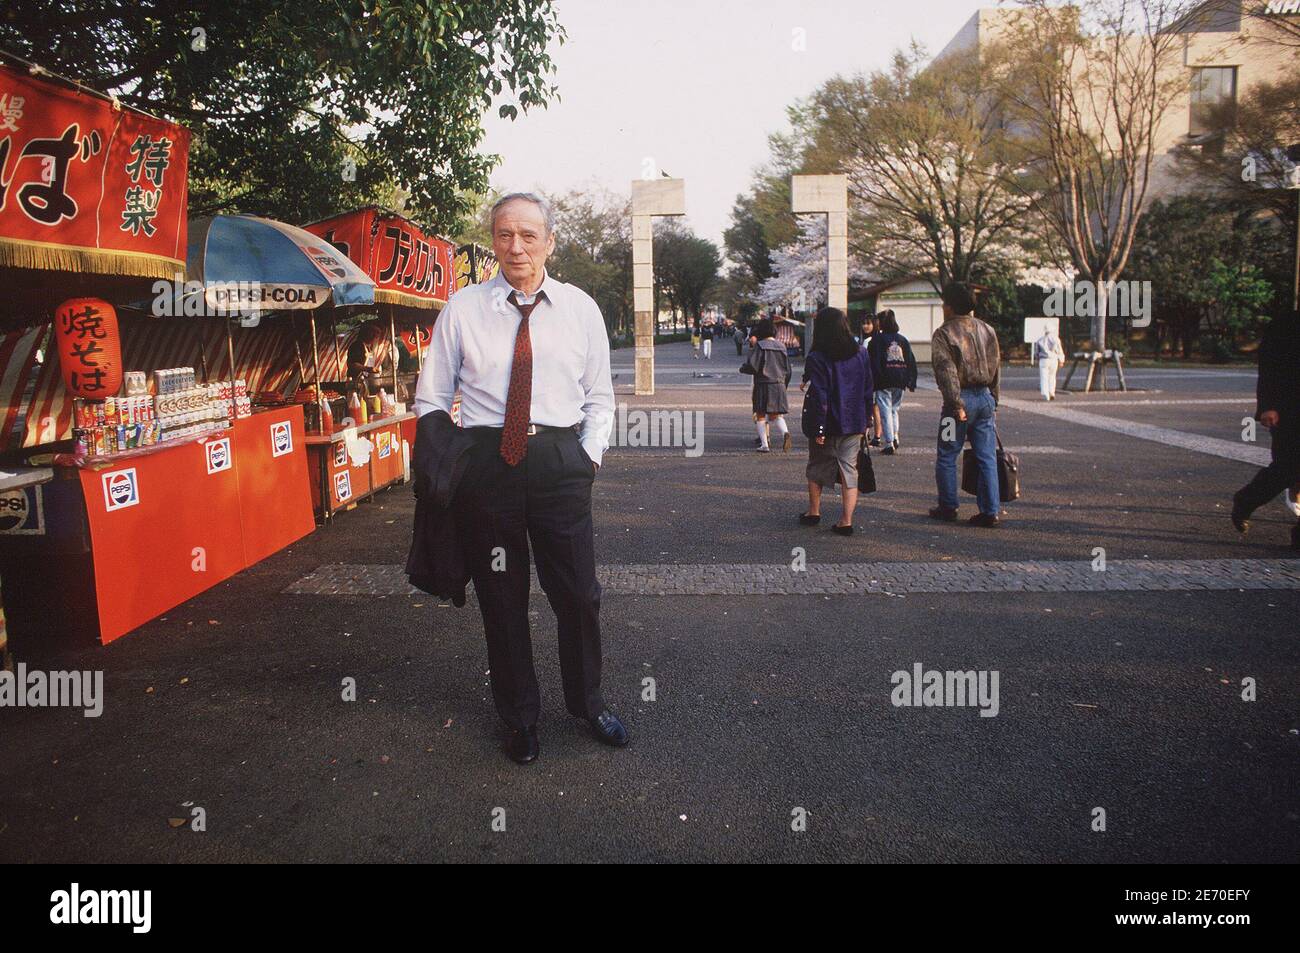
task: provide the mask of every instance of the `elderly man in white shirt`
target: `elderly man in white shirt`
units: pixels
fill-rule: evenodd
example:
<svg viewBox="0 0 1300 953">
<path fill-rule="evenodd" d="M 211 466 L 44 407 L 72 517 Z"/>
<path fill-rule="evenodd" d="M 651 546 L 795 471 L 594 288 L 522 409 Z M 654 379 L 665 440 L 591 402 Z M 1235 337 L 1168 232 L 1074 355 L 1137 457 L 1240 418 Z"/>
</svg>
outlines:
<svg viewBox="0 0 1300 953">
<path fill-rule="evenodd" d="M 1039 362 L 1040 392 L 1045 401 L 1054 400 L 1056 391 L 1058 370 L 1065 358 L 1061 343 L 1050 327 L 1045 327 L 1043 333 L 1034 343 L 1034 357 Z"/>
<path fill-rule="evenodd" d="M 587 721 L 600 742 L 625 746 L 628 732 L 601 697 L 600 589 L 595 570 L 591 490 L 613 427 L 614 405 L 607 331 L 598 307 L 588 294 L 549 275 L 544 266 L 555 245 L 553 216 L 547 202 L 532 193 L 513 193 L 498 200 L 491 212 L 492 242 L 501 270 L 492 280 L 457 291 L 439 316 L 417 386 L 415 404 L 417 415 L 450 408 L 457 389 L 461 396 L 461 424 L 474 439 L 471 461 L 458 487 L 455 502 L 460 539 L 484 621 L 493 694 L 498 711 L 512 731 L 508 754 L 524 765 L 537 759 L 540 693 L 533 665 L 528 615 L 530 540 L 540 583 L 556 615 L 564 697 L 568 712 Z"/>
</svg>

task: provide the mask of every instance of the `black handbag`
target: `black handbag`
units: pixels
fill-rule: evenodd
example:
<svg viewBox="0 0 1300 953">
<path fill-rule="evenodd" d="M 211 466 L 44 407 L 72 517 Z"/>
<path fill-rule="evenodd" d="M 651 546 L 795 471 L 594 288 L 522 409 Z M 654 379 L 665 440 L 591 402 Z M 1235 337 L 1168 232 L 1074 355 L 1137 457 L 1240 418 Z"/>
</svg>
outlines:
<svg viewBox="0 0 1300 953">
<path fill-rule="evenodd" d="M 1005 503 L 1014 501 L 1020 497 L 1020 467 L 1018 455 L 1005 450 L 998 434 L 996 454 L 1000 502 Z M 978 461 L 972 446 L 963 451 L 961 487 L 963 491 L 972 495 L 978 495 L 979 479 Z"/>
<path fill-rule="evenodd" d="M 860 443 L 857 459 L 858 483 L 858 489 L 860 493 L 872 493 L 877 491 L 877 483 L 871 458 L 867 448 L 865 435 Z"/>
</svg>

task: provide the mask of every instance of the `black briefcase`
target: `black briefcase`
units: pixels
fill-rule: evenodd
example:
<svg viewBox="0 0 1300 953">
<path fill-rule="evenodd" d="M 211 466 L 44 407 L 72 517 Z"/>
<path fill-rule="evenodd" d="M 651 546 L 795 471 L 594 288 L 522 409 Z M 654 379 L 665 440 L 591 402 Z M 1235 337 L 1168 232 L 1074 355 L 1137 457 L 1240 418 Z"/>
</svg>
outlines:
<svg viewBox="0 0 1300 953">
<path fill-rule="evenodd" d="M 877 491 L 877 484 L 871 457 L 868 451 L 865 436 L 860 444 L 857 458 L 858 484 L 859 493 L 872 493 Z"/>
<path fill-rule="evenodd" d="M 1014 501 L 1020 497 L 1020 468 L 1018 456 L 1004 449 L 999 435 L 997 439 L 997 449 L 996 453 L 1000 502 L 1005 503 Z M 967 447 L 963 453 L 961 486 L 964 492 L 978 496 L 979 470 L 976 456 L 973 448 Z"/>
</svg>

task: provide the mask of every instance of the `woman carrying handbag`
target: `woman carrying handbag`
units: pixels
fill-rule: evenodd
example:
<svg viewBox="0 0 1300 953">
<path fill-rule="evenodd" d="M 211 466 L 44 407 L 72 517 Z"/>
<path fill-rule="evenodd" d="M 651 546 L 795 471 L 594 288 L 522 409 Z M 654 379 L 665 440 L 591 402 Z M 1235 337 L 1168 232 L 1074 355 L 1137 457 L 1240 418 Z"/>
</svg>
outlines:
<svg viewBox="0 0 1300 953">
<path fill-rule="evenodd" d="M 847 536 L 853 533 L 852 519 L 859 493 L 860 477 L 874 489 L 874 477 L 859 471 L 860 460 L 866 453 L 864 438 L 873 405 L 873 382 L 868 351 L 854 341 L 844 313 L 837 308 L 820 309 L 814 320 L 813 341 L 806 364 L 808 383 L 802 417 L 802 428 L 810 443 L 810 454 L 806 472 L 810 508 L 798 517 L 802 525 L 817 525 L 820 521 L 822 488 L 838 483 L 841 488 L 843 513 L 833 532 Z"/>
</svg>

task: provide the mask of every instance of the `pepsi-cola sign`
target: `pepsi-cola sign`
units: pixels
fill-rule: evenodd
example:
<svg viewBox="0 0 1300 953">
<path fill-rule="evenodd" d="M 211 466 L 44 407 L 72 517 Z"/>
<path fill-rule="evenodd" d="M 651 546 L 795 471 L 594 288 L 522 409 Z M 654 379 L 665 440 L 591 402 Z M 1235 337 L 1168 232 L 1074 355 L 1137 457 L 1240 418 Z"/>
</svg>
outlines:
<svg viewBox="0 0 1300 953">
<path fill-rule="evenodd" d="M 43 535 L 45 531 L 44 524 L 41 488 L 38 484 L 0 493 L 0 533 L 14 535 Z"/>
<path fill-rule="evenodd" d="M 291 425 L 289 421 L 281 421 L 271 425 L 270 430 L 271 436 L 272 456 L 277 457 L 291 453 L 293 449 Z"/>
<path fill-rule="evenodd" d="M 232 463 L 230 438 L 223 438 L 206 443 L 207 463 L 207 473 L 212 474 L 231 469 Z"/>
<path fill-rule="evenodd" d="M 349 499 L 352 494 L 350 483 L 350 471 L 345 471 L 338 473 L 334 476 L 335 492 L 336 498 L 339 502 L 343 502 Z"/>
<path fill-rule="evenodd" d="M 135 468 L 105 473 L 102 477 L 106 511 L 113 511 L 136 505 L 140 502 L 136 472 Z"/>
<path fill-rule="evenodd" d="M 345 441 L 339 441 L 335 446 L 333 459 L 335 467 L 343 467 L 347 465 L 347 450 Z"/>
</svg>

